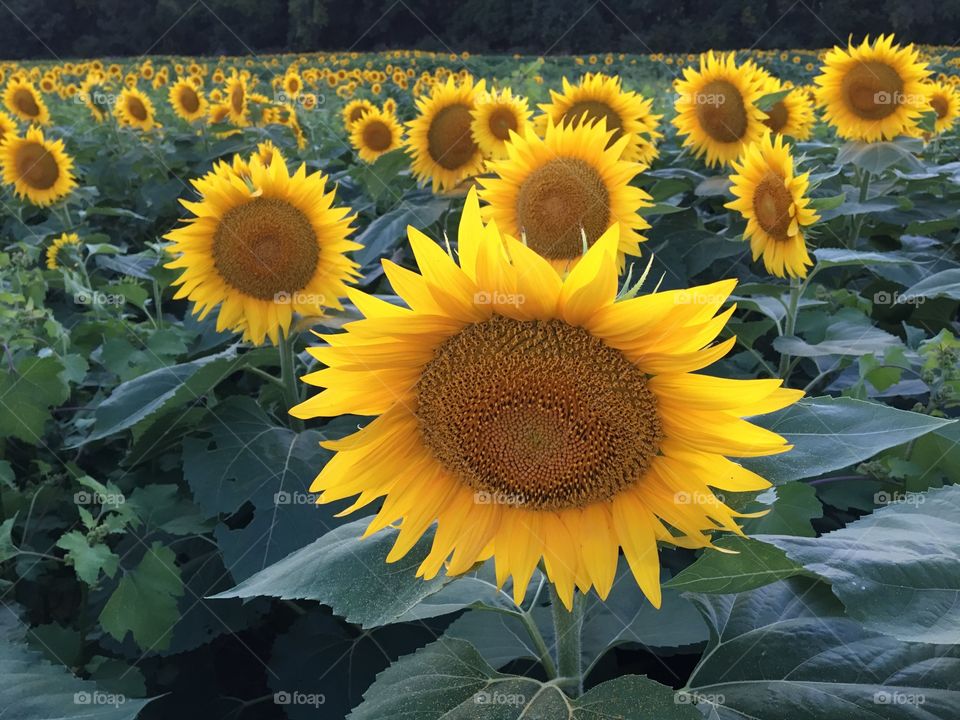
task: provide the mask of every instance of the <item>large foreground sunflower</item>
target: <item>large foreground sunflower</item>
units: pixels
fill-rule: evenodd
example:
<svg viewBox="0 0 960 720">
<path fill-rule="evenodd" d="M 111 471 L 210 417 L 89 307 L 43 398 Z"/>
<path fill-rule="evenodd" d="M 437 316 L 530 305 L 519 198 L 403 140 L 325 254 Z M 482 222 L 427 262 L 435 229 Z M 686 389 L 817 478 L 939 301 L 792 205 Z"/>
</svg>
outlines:
<svg viewBox="0 0 960 720">
<path fill-rule="evenodd" d="M 12 185 L 16 194 L 39 206 L 49 205 L 68 195 L 77 186 L 72 172 L 73 160 L 65 151 L 63 140 L 47 140 L 39 128 L 31 127 L 23 137 L 7 135 L 0 146 L 0 164 L 4 183 Z"/>
<path fill-rule="evenodd" d="M 420 182 L 430 181 L 434 192 L 450 190 L 467 178 L 478 174 L 483 168 L 483 153 L 473 137 L 471 126 L 478 97 L 484 90 L 484 81 L 474 85 L 472 77 L 467 77 L 457 84 L 451 75 L 444 84 L 437 83 L 433 87 L 430 95 L 417 100 L 418 117 L 408 124 L 407 152 L 412 156 L 411 171 Z"/>
<path fill-rule="evenodd" d="M 120 124 L 146 131 L 150 131 L 156 126 L 154 105 L 147 95 L 136 88 L 124 88 L 116 101 L 114 112 Z"/>
<path fill-rule="evenodd" d="M 539 105 L 544 114 L 537 119 L 537 127 L 542 135 L 548 121 L 554 124 L 577 124 L 585 120 L 591 123 L 604 119 L 607 128 L 613 131 L 612 141 L 616 141 L 623 135 L 629 135 L 629 140 L 623 154 L 623 159 L 649 164 L 659 155 L 655 143 L 663 135 L 656 129 L 661 116 L 652 113 L 652 101 L 633 92 L 622 90 L 620 78 L 597 73 L 586 73 L 575 86 L 564 77 L 562 81 L 562 93 L 550 90 L 551 102 Z"/>
<path fill-rule="evenodd" d="M 780 135 L 773 136 L 767 135 L 761 141 L 747 150 L 739 163 L 734 161 L 731 191 L 738 199 L 729 203 L 724 207 L 739 211 L 747 221 L 745 237 L 750 239 L 754 261 L 762 255 L 767 271 L 779 277 L 806 277 L 807 269 L 812 263 L 808 254 L 802 228 L 815 222 L 819 217 L 809 206 L 809 200 L 806 196 L 809 184 L 809 172 L 795 176 L 791 152 Z"/>
<path fill-rule="evenodd" d="M 650 205 L 650 195 L 628 183 L 643 169 L 641 164 L 620 159 L 630 139 L 624 136 L 610 144 L 613 132 L 606 129 L 604 120 L 589 124 L 548 125 L 543 139 L 532 133 L 523 138 L 516 135 L 507 147 L 508 159 L 487 163 L 495 177 L 478 179 L 483 187 L 479 197 L 490 205 L 482 210 L 504 233 L 525 243 L 561 271 L 568 270 L 583 255 L 585 245 L 591 247 L 614 223 L 620 227 L 618 257 L 622 267 L 625 255 L 639 255 L 640 230 L 650 227 L 638 213 L 639 209 Z"/>
<path fill-rule="evenodd" d="M 4 104 L 13 115 L 25 122 L 41 125 L 47 125 L 50 121 L 49 111 L 41 95 L 31 82 L 22 78 L 14 77 L 9 81 L 4 92 Z"/>
<path fill-rule="evenodd" d="M 175 297 L 191 299 L 201 319 L 220 304 L 217 328 L 243 331 L 244 338 L 261 345 L 267 335 L 276 344 L 281 332 L 287 334 L 294 312 L 312 316 L 322 315 L 324 307 L 342 308 L 338 299 L 345 294 L 346 284 L 358 276 L 357 265 L 344 254 L 361 246 L 347 239 L 352 219 L 349 208 L 333 207 L 335 191 L 326 192 L 326 177 L 319 173 L 308 175 L 304 164 L 291 176 L 281 155 L 275 152 L 268 167 L 255 155 L 249 159 L 249 178 L 220 169 L 192 182 L 202 198 L 199 202 L 180 201 L 194 216 L 164 237 L 174 242 L 170 252 L 178 256 L 166 266 L 184 270 L 174 283 L 181 286 Z"/>
<path fill-rule="evenodd" d="M 481 95 L 474 110 L 471 128 L 474 139 L 486 157 L 496 159 L 502 159 L 507 157 L 506 145 L 510 140 L 511 131 L 522 137 L 527 133 L 531 113 L 525 98 L 513 94 L 509 88 Z"/>
<path fill-rule="evenodd" d="M 371 108 L 350 126 L 350 137 L 351 143 L 362 160 L 369 163 L 373 163 L 381 156 L 400 147 L 402 143 L 403 128 L 397 121 L 393 115 L 376 108 Z"/>
<path fill-rule="evenodd" d="M 519 603 L 539 561 L 569 608 L 576 588 L 606 597 L 612 586 L 621 547 L 638 583 L 653 605 L 660 605 L 658 542 L 688 547 L 709 547 L 713 530 L 739 532 L 738 513 L 720 502 L 711 488 L 737 492 L 765 489 L 769 482 L 726 458 L 769 455 L 790 449 L 782 437 L 740 419 L 788 406 L 803 393 L 781 389 L 779 380 L 733 380 L 694 374 L 727 353 L 735 339 L 711 345 L 733 310 L 715 316 L 735 281 L 617 301 L 617 229 L 604 235 L 565 279 L 522 242 L 501 237 L 494 224 L 483 227 L 474 191 L 470 190 L 459 230 L 459 266 L 439 245 L 412 228 L 409 237 L 421 275 L 385 261 L 386 275 L 410 308 L 396 306 L 356 291 L 349 294 L 366 319 L 347 324 L 345 333 L 324 338 L 331 344 L 310 351 L 327 368 L 305 376 L 304 381 L 327 389 L 291 410 L 299 418 L 353 414 L 376 417 L 356 434 L 324 445 L 337 452 L 312 484 L 322 503 L 359 495 L 350 511 L 385 498 L 366 534 L 398 522 L 400 530 L 387 562 L 399 560 L 435 522 L 432 548 L 417 573 L 429 579 L 445 568 L 456 575 L 493 556 L 500 585 L 512 576 L 514 597 Z"/>
<path fill-rule="evenodd" d="M 856 48 L 851 42 L 846 50 L 836 46 L 826 54 L 821 74 L 814 79 L 818 87 L 818 98 L 824 109 L 824 117 L 842 138 L 871 142 L 891 139 L 902 134 L 914 134 L 919 117 L 928 107 L 926 80 L 929 75 L 926 64 L 919 61 L 919 51 L 912 45 L 904 47 L 894 44 L 893 36 L 881 35 L 872 45 L 867 37 Z"/>
<path fill-rule="evenodd" d="M 737 66 L 733 53 L 717 56 L 712 51 L 701 56 L 698 70 L 688 67 L 684 69 L 684 79 L 674 84 L 678 96 L 675 102 L 676 115 L 673 122 L 683 137 L 683 145 L 692 149 L 696 157 L 706 156 L 706 163 L 711 166 L 728 164 L 739 157 L 745 148 L 760 139 L 768 130 L 763 122 L 765 115 L 755 104 L 762 95 L 763 77 L 752 64 Z"/>
<path fill-rule="evenodd" d="M 202 93 L 198 91 L 193 82 L 186 78 L 179 78 L 169 89 L 169 101 L 175 112 L 179 117 L 188 122 L 193 122 L 206 116 L 207 110 L 207 103 Z"/>
</svg>

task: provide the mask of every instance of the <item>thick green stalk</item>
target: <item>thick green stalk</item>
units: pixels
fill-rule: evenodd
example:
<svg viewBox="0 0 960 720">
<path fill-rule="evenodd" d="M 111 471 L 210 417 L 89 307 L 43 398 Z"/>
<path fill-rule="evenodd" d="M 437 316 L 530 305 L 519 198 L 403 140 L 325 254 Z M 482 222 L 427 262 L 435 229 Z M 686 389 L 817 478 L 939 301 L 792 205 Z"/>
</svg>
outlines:
<svg viewBox="0 0 960 720">
<path fill-rule="evenodd" d="M 557 647 L 558 673 L 562 683 L 575 698 L 583 692 L 583 682 L 581 662 L 581 638 L 583 619 L 583 609 L 582 596 L 574 593 L 572 610 L 568 611 L 557 594 L 555 587 L 550 584 L 551 606 Z"/>
</svg>

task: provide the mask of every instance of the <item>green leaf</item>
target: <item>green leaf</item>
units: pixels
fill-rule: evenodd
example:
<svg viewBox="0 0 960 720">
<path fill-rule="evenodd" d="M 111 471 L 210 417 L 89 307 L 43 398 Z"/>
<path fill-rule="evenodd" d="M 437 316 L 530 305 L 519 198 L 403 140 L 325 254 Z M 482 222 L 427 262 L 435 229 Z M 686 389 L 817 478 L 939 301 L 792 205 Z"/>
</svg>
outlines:
<svg viewBox="0 0 960 720">
<path fill-rule="evenodd" d="M 373 220 L 355 240 L 365 247 L 354 254 L 355 260 L 362 266 L 367 266 L 380 258 L 388 255 L 397 245 L 405 240 L 408 226 L 411 225 L 423 231 L 434 223 L 449 209 L 450 199 L 439 197 L 430 197 L 425 199 L 407 198 L 396 207 Z"/>
<path fill-rule="evenodd" d="M 706 548 L 697 560 L 665 584 L 663 588 L 700 593 L 734 593 L 748 591 L 795 575 L 803 570 L 800 565 L 788 559 L 785 553 L 774 546 L 752 539 L 731 535 L 720 537 L 715 543 L 718 547 L 733 553 L 726 553 Z"/>
<path fill-rule="evenodd" d="M 853 319 L 853 315 L 845 316 L 841 315 L 836 317 L 826 329 L 824 339 L 814 344 L 809 343 L 798 337 L 790 336 L 781 336 L 774 339 L 773 346 L 778 352 L 797 357 L 820 357 L 826 355 L 860 356 L 876 353 L 884 353 L 891 348 L 900 344 L 899 338 L 872 325 L 861 314 L 857 319 Z"/>
<path fill-rule="evenodd" d="M 781 536 L 764 536 L 759 538 L 784 550 L 788 557 L 830 582 L 834 593 L 844 605 L 849 616 L 859 621 L 868 629 L 906 641 L 949 644 L 960 644 L 960 486 L 949 486 L 941 489 L 902 495 L 878 493 L 879 501 L 891 504 L 838 530 L 810 539 Z"/>
<path fill-rule="evenodd" d="M 0 608 L 0 671 L 4 680 L 0 683 L 0 706 L 16 720 L 53 720 L 63 718 L 79 718 L 85 720 L 133 720 L 150 700 L 140 700 L 100 690 L 96 683 L 78 679 L 62 665 L 50 663 L 24 642 L 26 627 L 8 605 Z"/>
<path fill-rule="evenodd" d="M 900 142 L 877 142 L 869 143 L 852 141 L 841 147 L 838 153 L 836 161 L 838 165 L 852 164 L 876 176 L 892 166 L 899 166 L 909 170 L 923 170 L 923 164 L 914 156 L 908 143 Z"/>
<path fill-rule="evenodd" d="M 756 498 L 759 502 L 770 506 L 770 512 L 759 518 L 744 518 L 741 524 L 747 535 L 768 534 L 780 534 L 812 537 L 816 534 L 810 522 L 823 516 L 822 504 L 817 498 L 816 490 L 810 485 L 800 482 L 792 482 L 767 490 Z"/>
<path fill-rule="evenodd" d="M 835 720 L 954 720 L 960 701 L 957 680 L 960 675 L 960 648 L 903 642 L 871 631 L 844 615 L 844 610 L 825 584 L 806 578 L 793 578 L 737 595 L 691 595 L 711 629 L 711 642 L 684 689 L 692 698 L 710 704 L 710 720 Z"/>
<path fill-rule="evenodd" d="M 781 411 L 753 418 L 753 422 L 782 435 L 795 447 L 786 453 L 762 458 L 745 458 L 740 463 L 776 484 L 813 477 L 850 466 L 872 457 L 883 450 L 899 445 L 955 422 L 918 413 L 899 410 L 879 403 L 845 398 L 819 397 L 804 399 Z"/>
<path fill-rule="evenodd" d="M 453 579 L 442 574 L 428 581 L 416 577 L 416 569 L 428 553 L 432 540 L 432 532 L 427 532 L 401 560 L 388 564 L 386 558 L 399 532 L 393 528 L 387 528 L 364 539 L 360 538 L 369 522 L 368 517 L 338 527 L 314 542 L 250 577 L 235 587 L 213 597 L 222 598 L 269 596 L 282 598 L 315 600 L 331 607 L 335 613 L 365 628 L 374 627 L 396 621 L 423 599 L 435 592 Z"/>
<path fill-rule="evenodd" d="M 756 102 L 758 108 L 763 111 L 766 112 L 773 108 L 776 104 L 780 102 L 795 89 L 791 87 L 771 93 L 768 93 L 760 97 Z"/>
<path fill-rule="evenodd" d="M 875 265 L 914 263 L 914 261 L 901 253 L 893 252 L 876 252 L 860 251 L 832 248 L 820 248 L 813 251 L 818 265 L 823 268 L 846 266 L 860 266 L 867 267 Z"/>
<path fill-rule="evenodd" d="M 846 195 L 843 193 L 834 196 L 813 198 L 810 202 L 809 205 L 812 209 L 820 211 L 836 209 L 843 205 L 846 199 Z"/>
<path fill-rule="evenodd" d="M 19 549 L 15 546 L 12 540 L 12 531 L 16 520 L 16 516 L 4 520 L 0 527 L 0 563 L 5 561 L 14 557 L 19 553 Z"/>
<path fill-rule="evenodd" d="M 623 676 L 597 686 L 577 699 L 568 698 L 556 685 L 548 685 L 529 678 L 502 674 L 493 670 L 470 643 L 452 638 L 442 638 L 412 654 L 402 658 L 380 674 L 364 695 L 364 700 L 349 716 L 350 720 L 379 720 L 392 717 L 402 717 L 406 720 L 439 720 L 443 718 L 469 718 L 479 720 L 507 720 L 511 718 L 566 718 L 570 720 L 596 720 L 603 718 L 630 720 L 702 720 L 702 716 L 693 706 L 676 703 L 672 689 L 641 676 Z"/>
<path fill-rule="evenodd" d="M 101 612 L 100 621 L 105 631 L 119 641 L 123 640 L 129 630 L 136 644 L 146 651 L 163 650 L 169 645 L 174 627 L 180 616 L 176 601 L 184 594 L 180 571 L 175 562 L 175 552 L 155 541 L 146 552 L 138 566 L 124 575 Z"/>
<path fill-rule="evenodd" d="M 120 559 L 107 545 L 100 543 L 91 545 L 86 535 L 80 531 L 74 530 L 62 535 L 57 543 L 57 547 L 67 550 L 66 559 L 74 568 L 78 578 L 91 587 L 96 585 L 102 572 L 110 578 L 114 577 L 118 568 Z"/>
<path fill-rule="evenodd" d="M 903 302 L 909 302 L 921 297 L 926 298 L 947 297 L 954 300 L 960 300 L 960 268 L 953 268 L 935 273 L 913 285 L 903 292 L 899 299 Z"/>
<path fill-rule="evenodd" d="M 65 367 L 55 356 L 39 357 L 31 355 L 22 357 L 16 361 L 13 373 L 6 370 L 0 375 L 0 438 L 13 437 L 34 445 L 41 441 L 45 424 L 51 415 L 50 409 L 64 403 L 70 395 L 68 384 L 64 376 Z"/>
<path fill-rule="evenodd" d="M 473 610 L 465 613 L 447 627 L 443 637 L 469 642 L 492 668 L 499 669 L 516 660 L 527 660 L 534 664 L 539 662 L 540 653 L 519 616 L 480 610 Z M 536 606 L 529 614 L 530 619 L 535 623 L 548 648 L 554 647 L 552 614 L 548 607 Z"/>
</svg>

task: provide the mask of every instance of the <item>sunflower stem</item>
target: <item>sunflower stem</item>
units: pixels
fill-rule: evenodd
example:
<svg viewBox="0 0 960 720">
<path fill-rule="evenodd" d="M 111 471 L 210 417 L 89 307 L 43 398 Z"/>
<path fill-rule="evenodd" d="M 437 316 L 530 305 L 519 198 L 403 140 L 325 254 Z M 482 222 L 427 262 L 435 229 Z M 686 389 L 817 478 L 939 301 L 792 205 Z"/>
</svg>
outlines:
<svg viewBox="0 0 960 720">
<path fill-rule="evenodd" d="M 791 278 L 790 287 L 790 294 L 784 328 L 784 336 L 789 337 L 794 336 L 796 327 L 796 321 L 801 293 L 801 281 L 797 278 Z M 783 380 L 785 386 L 787 383 L 787 375 L 789 374 L 791 357 L 788 353 L 781 354 L 779 369 L 779 375 Z"/>
<path fill-rule="evenodd" d="M 281 332 L 278 347 L 280 356 L 281 380 L 283 387 L 284 410 L 288 411 L 299 403 L 299 390 L 295 370 L 295 339 L 291 339 L 285 332 Z M 291 418 L 291 428 L 298 432 L 303 430 L 303 424 L 300 420 Z"/>
<path fill-rule="evenodd" d="M 579 696 L 583 690 L 583 682 L 581 662 L 581 636 L 583 620 L 583 608 L 582 597 L 574 592 L 572 609 L 568 611 L 559 596 L 554 585 L 550 583 L 551 606 L 555 633 L 558 665 L 557 669 L 559 677 L 566 679 L 565 686 L 573 697 Z"/>
</svg>

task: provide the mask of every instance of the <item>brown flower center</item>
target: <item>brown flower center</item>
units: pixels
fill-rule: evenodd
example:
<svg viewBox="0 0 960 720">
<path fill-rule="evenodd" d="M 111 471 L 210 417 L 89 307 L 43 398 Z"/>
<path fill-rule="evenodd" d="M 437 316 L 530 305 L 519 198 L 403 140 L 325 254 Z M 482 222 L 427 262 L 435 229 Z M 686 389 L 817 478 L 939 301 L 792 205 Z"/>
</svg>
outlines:
<svg viewBox="0 0 960 720">
<path fill-rule="evenodd" d="M 393 134 L 390 128 L 380 120 L 376 120 L 368 123 L 364 128 L 362 135 L 365 146 L 370 149 L 376 152 L 382 152 L 388 149 L 391 145 L 393 141 Z"/>
<path fill-rule="evenodd" d="M 583 254 L 583 232 L 589 247 L 610 227 L 610 198 L 605 183 L 596 169 L 583 160 L 571 158 L 557 158 L 536 169 L 522 183 L 517 198 L 517 218 L 520 231 L 525 234 L 527 244 L 542 256 L 551 259 L 571 259 Z"/>
<path fill-rule="evenodd" d="M 29 89 L 23 88 L 18 88 L 13 95 L 13 102 L 20 112 L 31 117 L 39 116 L 40 112 L 40 108 L 34 95 Z"/>
<path fill-rule="evenodd" d="M 456 170 L 471 161 L 477 152 L 477 146 L 472 138 L 471 129 L 472 118 L 470 108 L 462 104 L 455 104 L 444 108 L 438 112 L 431 122 L 427 135 L 429 153 L 434 162 L 448 170 Z"/>
<path fill-rule="evenodd" d="M 762 229 L 777 240 L 785 240 L 789 237 L 788 233 L 792 218 L 790 214 L 790 208 L 793 203 L 793 198 L 789 190 L 785 187 L 783 179 L 772 172 L 768 172 L 756 189 L 753 200 L 754 211 L 758 222 Z"/>
<path fill-rule="evenodd" d="M 746 133 L 748 119 L 742 95 L 734 84 L 726 80 L 715 80 L 706 84 L 693 98 L 698 121 L 703 131 L 713 139 L 722 143 L 731 143 L 739 141 Z"/>
<path fill-rule="evenodd" d="M 574 104 L 563 113 L 562 122 L 579 123 L 585 114 L 588 123 L 604 119 L 606 123 L 606 129 L 615 131 L 608 143 L 608 147 L 622 136 L 622 124 L 621 116 L 605 103 L 597 101 L 582 101 Z"/>
<path fill-rule="evenodd" d="M 869 120 L 880 120 L 894 113 L 903 101 L 903 80 L 895 69 L 882 62 L 870 61 L 860 63 L 847 72 L 842 81 L 842 91 L 849 107 L 856 116 Z"/>
<path fill-rule="evenodd" d="M 782 100 L 774 104 L 767 112 L 767 116 L 763 121 L 768 128 L 775 133 L 779 133 L 786 125 L 789 119 L 789 115 L 786 106 Z"/>
<path fill-rule="evenodd" d="M 510 131 L 516 132 L 518 127 L 515 113 L 508 108 L 499 107 L 490 114 L 488 124 L 490 132 L 499 140 L 508 141 Z"/>
<path fill-rule="evenodd" d="M 196 92 L 191 88 L 186 86 L 182 86 L 179 95 L 179 100 L 182 107 L 189 115 L 197 112 L 200 106 L 199 98 Z"/>
<path fill-rule="evenodd" d="M 54 186 L 60 175 L 60 169 L 56 160 L 41 143 L 31 142 L 17 150 L 16 163 L 20 180 L 36 190 L 47 190 Z"/>
<path fill-rule="evenodd" d="M 424 442 L 443 466 L 477 493 L 478 502 L 500 502 L 537 510 L 558 510 L 608 500 L 640 479 L 656 455 L 663 435 L 655 397 L 647 386 L 645 375 L 623 356 L 584 329 L 558 321 L 519 321 L 494 315 L 490 320 L 469 326 L 445 342 L 424 369 L 416 388 L 418 401 L 417 417 Z"/>
</svg>

